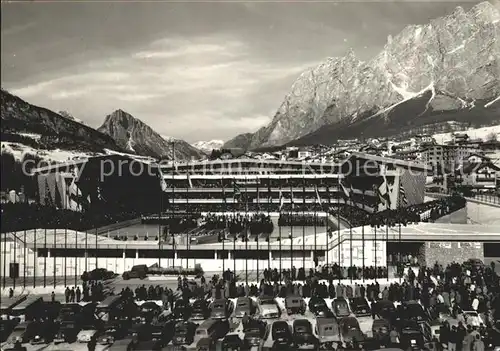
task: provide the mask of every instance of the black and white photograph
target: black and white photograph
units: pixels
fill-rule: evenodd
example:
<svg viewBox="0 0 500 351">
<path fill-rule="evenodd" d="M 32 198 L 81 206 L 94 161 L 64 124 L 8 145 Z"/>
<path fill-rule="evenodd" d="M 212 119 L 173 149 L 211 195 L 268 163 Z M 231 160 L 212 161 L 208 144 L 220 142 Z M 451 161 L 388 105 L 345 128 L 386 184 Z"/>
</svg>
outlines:
<svg viewBox="0 0 500 351">
<path fill-rule="evenodd" d="M 1 0 L 0 351 L 307 351 L 500 351 L 500 0 L 475 1 L 429 0 L 254 0 L 166 0 L 162 1 L 100 0 Z"/>
</svg>

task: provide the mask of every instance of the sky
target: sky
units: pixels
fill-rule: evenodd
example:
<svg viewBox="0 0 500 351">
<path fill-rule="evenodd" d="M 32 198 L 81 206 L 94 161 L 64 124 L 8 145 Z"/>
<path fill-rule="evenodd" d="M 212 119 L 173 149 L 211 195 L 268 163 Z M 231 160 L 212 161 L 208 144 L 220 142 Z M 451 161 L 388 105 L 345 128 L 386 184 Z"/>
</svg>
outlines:
<svg viewBox="0 0 500 351">
<path fill-rule="evenodd" d="M 368 60 L 382 49 L 389 35 L 396 35 L 408 24 L 426 24 L 431 19 L 451 13 L 456 6 L 471 8 L 476 2 L 459 3 L 450 1 L 388 2 L 380 1 L 348 2 L 184 2 L 39 2 L 1 3 L 1 84 L 3 88 L 33 104 L 57 111 L 64 110 L 93 127 L 99 127 L 106 116 L 118 108 L 126 111 L 149 125 L 160 134 L 183 139 L 189 142 L 216 139 L 227 140 L 242 132 L 252 132 L 270 122 L 291 86 L 301 72 L 317 65 L 329 57 L 344 56 L 351 48 L 362 60 Z"/>
</svg>

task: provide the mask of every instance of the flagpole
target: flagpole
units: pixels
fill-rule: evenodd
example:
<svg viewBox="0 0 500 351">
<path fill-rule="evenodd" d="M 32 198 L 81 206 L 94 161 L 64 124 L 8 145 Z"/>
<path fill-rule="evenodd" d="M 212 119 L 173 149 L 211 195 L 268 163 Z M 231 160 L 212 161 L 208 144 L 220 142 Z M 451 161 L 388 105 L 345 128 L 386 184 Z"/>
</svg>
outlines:
<svg viewBox="0 0 500 351">
<path fill-rule="evenodd" d="M 362 225 L 362 248 L 363 246 L 362 255 L 362 280 L 364 283 L 365 279 L 365 227 L 366 221 L 364 221 Z M 362 205 L 364 211 L 365 209 L 365 203 L 364 188 L 363 191 L 362 200 L 363 204 Z"/>
<path fill-rule="evenodd" d="M 272 202 L 271 187 L 270 178 L 268 178 L 268 188 L 267 207 L 269 220 L 271 218 L 270 214 Z M 271 238 L 272 230 L 271 233 L 267 233 L 268 251 L 268 268 L 271 269 L 271 259 L 272 253 L 270 243 Z"/>
<path fill-rule="evenodd" d="M 13 251 L 14 261 L 14 266 L 16 266 L 16 262 L 17 258 L 16 255 L 17 237 L 16 232 L 12 232 L 14 239 Z M 16 279 L 18 274 L 14 274 L 13 281 L 13 288 L 15 291 L 16 287 Z"/>
<path fill-rule="evenodd" d="M 45 232 L 44 239 L 44 249 L 45 253 L 44 258 L 44 274 L 43 285 L 45 289 L 46 287 L 46 279 L 47 259 L 48 254 L 47 243 L 47 230 L 45 227 L 44 232 Z"/>
<path fill-rule="evenodd" d="M 26 269 L 27 261 L 27 254 L 26 249 L 27 251 L 26 236 L 26 229 L 24 229 L 24 254 L 23 252 L 24 258 L 23 256 L 24 261 L 23 274 L 24 272 L 23 286 L 24 290 L 26 287 L 26 275 L 27 267 Z"/>
<path fill-rule="evenodd" d="M 236 197 L 236 186 L 235 188 L 236 182 L 234 178 L 233 179 L 233 221 L 236 221 L 236 201 L 235 203 Z M 234 276 L 236 279 L 236 260 L 235 256 L 236 250 L 236 243 L 237 237 L 236 233 L 234 233 L 233 244 L 233 254 Z"/>
<path fill-rule="evenodd" d="M 290 228 L 290 252 L 291 258 L 290 269 L 292 270 L 294 266 L 293 261 L 293 225 L 291 225 Z M 292 182 L 290 182 L 291 198 L 292 216 L 294 215 L 294 206 L 293 191 Z M 293 224 L 293 222 L 290 223 Z"/>
<path fill-rule="evenodd" d="M 279 234 L 279 267 L 280 283 L 282 280 L 282 244 L 281 240 L 282 235 L 281 228 L 281 219 L 282 203 L 282 199 L 281 182 L 279 182 L 279 199 L 280 203 L 279 210 L 278 224 Z"/>
<path fill-rule="evenodd" d="M 35 226 L 34 233 L 34 243 L 33 266 L 33 288 L 37 287 L 36 286 L 37 272 L 38 255 L 37 244 L 37 230 Z M 4 255 L 4 267 L 5 265 L 5 259 L 6 255 Z M 4 288 L 5 286 L 5 273 L 4 275 Z"/>
<path fill-rule="evenodd" d="M 171 196 L 172 200 L 170 205 L 171 207 L 171 217 L 168 223 L 168 236 L 171 238 L 172 242 L 172 266 L 174 267 L 176 266 L 175 262 L 176 256 L 175 243 L 175 239 L 174 234 L 172 229 L 172 225 L 174 221 L 174 213 L 175 195 L 174 191 L 175 185 L 175 174 L 176 170 L 175 165 L 176 158 L 175 157 L 175 142 L 171 140 L 172 146 L 172 192 Z"/>
<path fill-rule="evenodd" d="M 386 218 L 385 220 L 386 238 L 386 251 L 386 259 L 387 277 L 387 281 L 389 281 L 389 267 L 387 263 L 387 252 L 389 239 L 388 222 Z"/>
<path fill-rule="evenodd" d="M 257 278 L 256 280 L 258 284 L 259 282 L 259 263 L 260 259 L 259 244 L 259 230 L 257 230 L 256 240 L 257 246 L 257 260 L 256 264 L 257 272 Z M 259 187 L 260 178 L 256 178 L 257 184 L 257 214 L 260 215 L 259 196 L 260 198 Z"/>
<path fill-rule="evenodd" d="M 163 200 L 163 192 L 164 194 L 163 186 L 161 186 L 160 200 L 159 204 L 158 221 L 158 251 L 159 249 L 158 256 L 158 266 L 161 267 L 161 263 L 162 247 L 161 242 L 162 244 L 162 234 L 161 230 L 162 226 L 162 220 Z M 163 182 L 162 175 L 160 168 L 158 168 L 158 170 L 160 177 L 160 182 Z"/>
<path fill-rule="evenodd" d="M 86 228 L 85 233 L 85 254 L 84 252 L 85 258 L 85 271 L 89 272 L 88 271 L 88 233 Z"/>
<path fill-rule="evenodd" d="M 79 231 L 75 230 L 75 258 L 74 277 L 75 287 L 77 284 L 77 278 L 78 264 L 79 256 L 77 256 L 78 248 L 78 242 L 77 240 L 78 238 L 77 232 Z"/>
<path fill-rule="evenodd" d="M 224 179 L 222 179 L 222 189 L 223 193 L 224 209 L 224 218 L 224 228 L 222 234 L 222 262 L 222 272 L 221 277 L 224 277 L 225 267 L 225 254 L 226 256 L 225 249 L 225 233 L 227 226 L 227 219 L 226 215 L 227 209 L 227 202 L 226 198 L 225 189 Z"/>
<path fill-rule="evenodd" d="M 186 234 L 186 246 L 185 244 L 186 251 L 185 249 L 186 257 L 186 268 L 189 269 L 189 254 L 187 254 L 189 251 L 190 240 L 189 237 L 189 229 Z M 186 209 L 189 209 L 189 190 L 191 186 L 191 182 L 189 176 L 189 166 L 187 175 L 188 179 L 188 182 L 186 190 Z"/>
<path fill-rule="evenodd" d="M 305 208 L 306 202 L 305 183 L 305 179 L 303 174 L 303 218 L 302 235 L 303 233 L 302 242 L 303 259 L 303 263 L 302 267 L 305 273 Z M 304 282 L 305 280 L 305 276 L 307 276 L 304 273 Z"/>
<path fill-rule="evenodd" d="M 352 216 L 352 212 L 354 204 L 352 198 L 349 198 L 350 205 L 349 206 L 349 214 L 350 216 L 349 221 L 350 241 L 350 268 L 351 272 L 350 276 L 351 282 L 352 283 L 355 273 L 357 274 L 357 270 L 356 272 L 354 272 L 353 263 L 353 245 Z"/>
<path fill-rule="evenodd" d="M 314 269 L 315 271 L 317 267 L 316 265 L 316 261 L 317 243 L 317 208 L 315 205 L 314 210 L 314 252 L 313 256 L 314 264 Z M 320 203 L 320 207 L 322 205 L 321 201 Z"/>
<path fill-rule="evenodd" d="M 55 290 L 56 284 L 56 256 L 55 252 L 56 244 L 56 230 L 54 227 L 54 243 L 53 241 L 54 246 L 52 250 L 53 262 L 53 286 Z"/>
<path fill-rule="evenodd" d="M 245 252 L 245 280 L 247 287 L 248 285 L 248 227 L 250 223 L 250 220 L 248 212 L 248 193 L 247 184 L 247 180 L 245 177 Z"/>
</svg>

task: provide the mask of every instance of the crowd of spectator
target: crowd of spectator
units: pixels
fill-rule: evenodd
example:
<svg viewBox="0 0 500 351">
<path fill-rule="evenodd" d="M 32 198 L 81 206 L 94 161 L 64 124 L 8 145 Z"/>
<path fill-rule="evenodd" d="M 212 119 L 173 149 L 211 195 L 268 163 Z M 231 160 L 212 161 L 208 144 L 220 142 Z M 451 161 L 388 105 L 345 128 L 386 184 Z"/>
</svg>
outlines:
<svg viewBox="0 0 500 351">
<path fill-rule="evenodd" d="M 317 216 L 308 214 L 294 213 L 281 213 L 278 222 L 278 226 L 326 226 L 326 217 L 322 216 Z"/>
<path fill-rule="evenodd" d="M 1 229 L 2 232 L 9 232 L 26 230 L 36 228 L 48 228 L 55 229 L 64 228 L 82 231 L 113 224 L 139 217 L 139 213 L 135 211 L 109 208 L 105 211 L 84 211 L 82 212 L 62 209 L 52 206 L 44 206 L 34 203 L 6 203 L 1 205 L 2 224 Z"/>
<path fill-rule="evenodd" d="M 348 221 L 354 227 L 365 225 L 377 226 L 381 226 L 385 225 L 394 226 L 398 224 L 406 225 L 412 223 L 434 221 L 442 217 L 465 207 L 466 203 L 466 199 L 458 195 L 452 195 L 436 200 L 422 203 L 396 209 L 389 209 L 378 212 L 370 213 L 361 208 L 347 204 L 341 204 L 329 207 L 329 213 L 335 216 L 340 216 Z"/>
</svg>

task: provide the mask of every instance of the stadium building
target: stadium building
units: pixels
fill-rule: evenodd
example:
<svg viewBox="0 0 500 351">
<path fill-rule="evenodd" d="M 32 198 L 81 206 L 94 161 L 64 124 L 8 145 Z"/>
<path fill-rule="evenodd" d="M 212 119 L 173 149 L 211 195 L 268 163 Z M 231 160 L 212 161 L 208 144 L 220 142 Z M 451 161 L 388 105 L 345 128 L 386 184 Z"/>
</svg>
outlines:
<svg viewBox="0 0 500 351">
<path fill-rule="evenodd" d="M 40 201 L 47 205 L 57 204 L 56 197 L 64 197 L 59 206 L 85 212 L 97 204 L 105 203 L 110 207 L 131 208 L 144 215 L 139 218 L 85 231 L 62 229 L 32 229 L 2 234 L 0 275 L 8 277 L 13 266 L 19 277 L 45 277 L 76 276 L 95 268 L 105 268 L 120 274 L 138 264 L 193 268 L 199 263 L 206 272 L 218 272 L 229 269 L 258 275 L 266 268 L 287 269 L 294 267 L 313 268 L 318 265 L 338 264 L 342 266 L 388 267 L 395 252 L 404 246 L 406 251 L 419 255 L 421 262 L 429 264 L 437 257 L 445 257 L 441 254 L 443 239 L 448 254 L 457 256 L 465 253 L 478 258 L 484 257 L 484 243 L 498 242 L 497 228 L 483 226 L 476 228 L 458 224 L 451 228 L 446 224 L 411 224 L 406 227 L 371 226 L 354 227 L 350 212 L 330 211 L 343 206 L 369 216 L 384 210 L 418 206 L 424 202 L 425 179 L 428 168 L 424 165 L 359 153 L 352 153 L 348 159 L 338 164 L 324 164 L 246 159 L 169 164 L 143 164 L 141 172 L 130 166 L 130 158 L 119 156 L 90 159 L 84 163 L 58 165 L 35 171 L 40 190 Z M 102 165 L 113 165 L 113 172 Z"/>
</svg>

